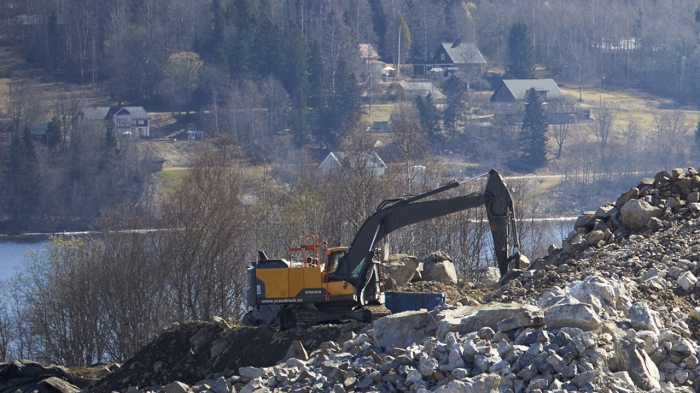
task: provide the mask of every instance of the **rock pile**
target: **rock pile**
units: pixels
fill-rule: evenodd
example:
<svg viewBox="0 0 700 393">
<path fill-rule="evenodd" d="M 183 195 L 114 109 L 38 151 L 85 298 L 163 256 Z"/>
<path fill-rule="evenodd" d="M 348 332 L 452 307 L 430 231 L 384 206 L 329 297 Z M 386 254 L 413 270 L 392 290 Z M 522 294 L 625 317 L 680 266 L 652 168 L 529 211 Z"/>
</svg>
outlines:
<svg viewBox="0 0 700 393">
<path fill-rule="evenodd" d="M 546 257 L 535 260 L 529 270 L 513 270 L 491 292 L 485 285 L 482 299 L 467 298 L 430 311 L 412 311 L 388 316 L 362 328 L 332 330 L 322 340 L 319 328 L 289 333 L 298 339 L 316 337 L 315 341 L 279 341 L 281 332 L 269 333 L 248 327 L 236 346 L 233 333 L 224 329 L 208 335 L 191 331 L 186 341 L 200 349 L 185 348 L 189 360 L 165 377 L 158 367 L 168 368 L 177 356 L 163 356 L 155 343 L 147 355 L 130 360 L 121 370 L 135 369 L 130 375 L 119 371 L 107 377 L 95 393 L 162 391 L 168 393 L 335 392 L 364 391 L 387 392 L 500 392 L 504 393 L 579 392 L 700 392 L 700 223 L 700 175 L 693 169 L 661 172 L 624 194 L 615 202 L 581 215 L 560 249 L 552 246 Z M 419 260 L 407 258 L 403 272 L 400 262 L 393 266 L 402 282 L 414 280 L 417 272 L 426 277 Z M 276 365 L 245 364 L 239 359 L 241 351 L 266 355 L 262 347 L 275 352 Z M 448 271 L 450 265 L 436 254 L 427 263 Z M 206 373 L 195 373 L 195 366 L 204 364 Z M 161 339 L 163 345 L 172 345 L 172 338 Z"/>
<path fill-rule="evenodd" d="M 16 360 L 9 363 L 0 363 L 0 392 L 7 393 L 21 392 L 26 391 L 44 393 L 77 393 L 81 390 L 79 386 L 81 381 L 77 380 L 66 368 L 54 365 L 47 366 L 27 360 Z"/>
</svg>

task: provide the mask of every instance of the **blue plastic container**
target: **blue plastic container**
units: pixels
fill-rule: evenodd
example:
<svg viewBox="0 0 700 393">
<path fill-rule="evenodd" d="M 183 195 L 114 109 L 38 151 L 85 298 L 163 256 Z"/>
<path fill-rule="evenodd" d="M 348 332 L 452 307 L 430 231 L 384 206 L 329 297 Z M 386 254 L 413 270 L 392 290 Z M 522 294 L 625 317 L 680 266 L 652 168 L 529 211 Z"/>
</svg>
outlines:
<svg viewBox="0 0 700 393">
<path fill-rule="evenodd" d="M 392 314 L 405 311 L 413 311 L 422 309 L 426 309 L 429 311 L 440 305 L 445 305 L 446 297 L 444 293 L 433 294 L 433 293 L 392 292 L 385 292 L 385 307 L 390 310 Z"/>
</svg>

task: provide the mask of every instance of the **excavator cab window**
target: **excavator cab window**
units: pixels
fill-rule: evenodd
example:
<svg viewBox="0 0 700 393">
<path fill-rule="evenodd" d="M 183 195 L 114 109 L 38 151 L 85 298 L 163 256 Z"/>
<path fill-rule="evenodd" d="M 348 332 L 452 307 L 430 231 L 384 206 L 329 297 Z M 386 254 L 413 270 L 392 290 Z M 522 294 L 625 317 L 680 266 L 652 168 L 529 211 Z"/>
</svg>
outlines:
<svg viewBox="0 0 700 393">
<path fill-rule="evenodd" d="M 335 251 L 331 252 L 328 256 L 328 262 L 326 268 L 326 272 L 330 273 L 335 272 L 339 264 L 340 259 L 345 255 L 346 251 L 347 250 L 343 250 L 339 251 Z"/>
</svg>

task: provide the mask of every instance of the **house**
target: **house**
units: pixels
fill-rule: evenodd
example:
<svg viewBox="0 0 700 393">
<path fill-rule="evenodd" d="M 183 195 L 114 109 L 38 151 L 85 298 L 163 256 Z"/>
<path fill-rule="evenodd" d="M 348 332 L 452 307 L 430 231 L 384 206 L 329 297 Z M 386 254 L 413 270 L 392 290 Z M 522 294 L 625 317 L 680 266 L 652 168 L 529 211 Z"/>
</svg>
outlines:
<svg viewBox="0 0 700 393">
<path fill-rule="evenodd" d="M 416 96 L 424 97 L 430 93 L 435 101 L 445 100 L 444 94 L 430 82 L 399 82 L 393 91 L 397 100 L 415 100 Z"/>
<path fill-rule="evenodd" d="M 32 137 L 37 140 L 44 140 L 46 139 L 48 134 L 47 133 L 49 123 L 34 123 L 29 126 L 29 127 Z"/>
<path fill-rule="evenodd" d="M 123 139 L 146 138 L 150 137 L 150 117 L 142 106 L 117 106 L 115 107 L 96 107 L 84 108 L 81 112 L 82 119 L 90 121 L 100 122 L 103 126 L 114 130 L 117 139 Z"/>
<path fill-rule="evenodd" d="M 468 75 L 481 75 L 487 63 L 485 59 L 479 50 L 475 43 L 462 43 L 460 39 L 452 43 L 441 43 L 433 58 L 433 62 L 441 67 L 447 69 L 454 68 Z"/>
<path fill-rule="evenodd" d="M 378 54 L 371 44 L 367 43 L 359 43 L 358 46 L 358 51 L 364 67 L 364 71 L 366 75 L 380 75 L 385 65 L 385 63 L 379 60 Z"/>
<path fill-rule="evenodd" d="M 149 172 L 152 173 L 158 172 L 162 171 L 163 165 L 165 161 L 168 161 L 162 157 L 157 156 L 155 157 L 151 157 L 149 161 Z"/>
<path fill-rule="evenodd" d="M 354 159 L 343 152 L 331 152 L 328 155 L 319 166 L 320 172 L 325 175 L 330 174 L 347 165 L 351 167 L 363 167 L 373 172 L 378 177 L 383 176 L 387 167 L 383 160 L 375 152 L 371 153 L 363 153 Z"/>
<path fill-rule="evenodd" d="M 202 140 L 203 135 L 203 131 L 187 131 L 187 140 L 199 141 Z"/>
<path fill-rule="evenodd" d="M 521 115 L 524 111 L 524 102 L 527 91 L 533 88 L 538 92 L 542 100 L 550 111 L 554 109 L 551 105 L 563 102 L 566 98 L 553 79 L 504 79 L 494 92 L 490 99 L 494 106 L 494 113 L 497 115 Z"/>
</svg>

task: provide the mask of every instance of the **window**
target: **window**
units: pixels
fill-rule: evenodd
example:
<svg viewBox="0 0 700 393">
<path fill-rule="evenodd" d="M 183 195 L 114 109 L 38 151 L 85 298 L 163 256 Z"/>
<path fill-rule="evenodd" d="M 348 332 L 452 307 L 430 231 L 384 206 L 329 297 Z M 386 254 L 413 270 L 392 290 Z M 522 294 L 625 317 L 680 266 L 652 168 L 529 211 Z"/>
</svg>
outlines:
<svg viewBox="0 0 700 393">
<path fill-rule="evenodd" d="M 445 54 L 444 53 L 440 55 L 441 59 L 441 60 L 445 60 Z"/>
<path fill-rule="evenodd" d="M 132 120 L 131 123 L 132 125 L 136 125 L 136 121 L 134 120 Z"/>
<path fill-rule="evenodd" d="M 138 123 L 140 125 L 144 125 L 144 120 L 139 120 Z"/>
</svg>

